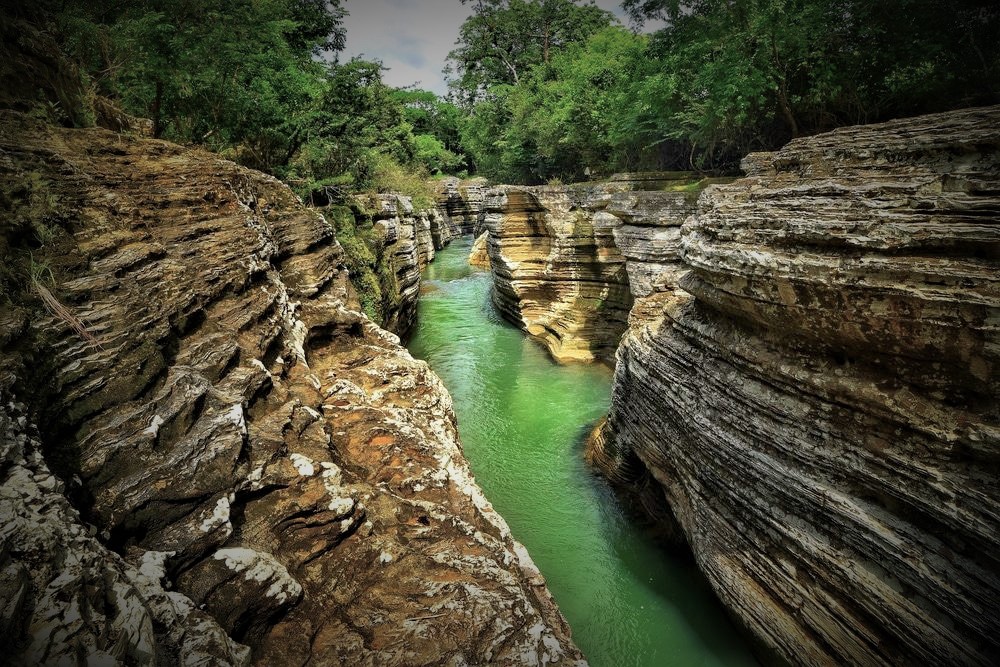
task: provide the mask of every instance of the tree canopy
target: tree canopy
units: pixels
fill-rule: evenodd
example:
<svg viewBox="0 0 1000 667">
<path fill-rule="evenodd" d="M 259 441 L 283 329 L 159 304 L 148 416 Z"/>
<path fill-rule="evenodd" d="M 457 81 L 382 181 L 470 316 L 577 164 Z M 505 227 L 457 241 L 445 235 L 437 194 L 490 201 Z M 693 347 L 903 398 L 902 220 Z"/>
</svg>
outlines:
<svg viewBox="0 0 1000 667">
<path fill-rule="evenodd" d="M 446 72 L 452 89 L 464 103 L 475 102 L 494 85 L 516 85 L 525 74 L 540 64 L 549 63 L 554 53 L 571 44 L 579 42 L 612 22 L 612 15 L 590 2 L 583 4 L 570 0 L 461 0 L 462 4 L 472 5 L 473 13 L 461 26 L 457 47 L 448 56 L 449 66 Z"/>
<path fill-rule="evenodd" d="M 623 0 L 634 24 L 657 18 L 666 26 L 649 36 L 633 34 L 592 13 L 542 57 L 537 16 L 545 2 L 477 2 L 452 54 L 452 86 L 467 112 L 462 139 L 476 168 L 494 179 L 523 182 L 581 178 L 585 167 L 596 173 L 645 168 L 689 168 L 729 171 L 747 151 L 775 149 L 791 138 L 840 126 L 1000 101 L 1000 8 L 985 0 L 893 0 L 877 3 L 860 0 Z M 568 20 L 581 15 L 586 6 L 566 0 L 558 4 Z"/>
</svg>

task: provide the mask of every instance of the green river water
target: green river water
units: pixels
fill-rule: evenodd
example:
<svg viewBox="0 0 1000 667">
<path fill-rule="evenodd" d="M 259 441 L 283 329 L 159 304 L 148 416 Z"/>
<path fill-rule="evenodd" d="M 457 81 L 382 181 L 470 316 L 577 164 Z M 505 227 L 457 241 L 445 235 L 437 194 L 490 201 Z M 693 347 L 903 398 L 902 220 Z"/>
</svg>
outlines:
<svg viewBox="0 0 1000 667">
<path fill-rule="evenodd" d="M 477 480 L 495 508 L 507 519 L 515 537 L 527 547 L 572 628 L 574 639 L 594 667 L 649 666 L 699 667 L 757 665 L 696 568 L 665 553 L 632 522 L 604 481 L 590 473 L 582 459 L 582 439 L 591 425 L 609 409 L 611 372 L 601 365 L 560 366 L 551 361 L 544 349 L 502 320 L 490 303 L 490 275 L 466 264 L 472 240 L 463 237 L 439 253 L 424 273 L 416 328 L 408 346 L 414 356 L 427 361 L 444 382 L 453 397 L 464 449 Z"/>
</svg>

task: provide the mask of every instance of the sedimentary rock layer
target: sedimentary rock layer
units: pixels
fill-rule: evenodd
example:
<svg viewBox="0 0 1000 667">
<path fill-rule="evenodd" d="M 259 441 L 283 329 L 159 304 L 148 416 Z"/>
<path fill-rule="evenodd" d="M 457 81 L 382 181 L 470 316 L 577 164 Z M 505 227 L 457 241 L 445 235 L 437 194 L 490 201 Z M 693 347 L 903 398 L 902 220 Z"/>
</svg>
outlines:
<svg viewBox="0 0 1000 667">
<path fill-rule="evenodd" d="M 474 242 L 470 252 L 469 261 L 470 265 L 486 269 L 490 269 L 490 262 L 488 252 L 488 232 L 484 231 Z"/>
<path fill-rule="evenodd" d="M 488 244 L 495 284 L 494 303 L 506 317 L 543 342 L 558 361 L 612 359 L 625 326 L 633 295 L 640 296 L 675 285 L 679 260 L 680 224 L 695 208 L 697 196 L 704 184 L 683 172 L 652 172 L 644 174 L 620 174 L 607 181 L 566 186 L 502 187 L 489 190 L 486 199 Z"/>
<path fill-rule="evenodd" d="M 486 188 L 486 179 L 476 178 L 463 180 L 453 177 L 446 177 L 439 182 L 437 197 L 438 208 L 442 213 L 442 224 L 438 226 L 440 231 L 434 236 L 435 248 L 440 249 L 452 238 L 467 234 L 473 234 L 478 237 L 482 233 L 485 213 L 484 203 Z"/>
<path fill-rule="evenodd" d="M 777 153 L 751 155 L 745 162 L 747 178 L 707 191 L 681 231 L 682 287 L 638 300 L 618 354 L 612 412 L 591 456 L 619 479 L 656 480 L 661 520 L 673 522 L 722 600 L 771 653 L 790 663 L 808 665 L 991 665 L 1000 653 L 1000 247 L 1000 108 L 993 107 L 850 128 L 795 141 Z"/>
<path fill-rule="evenodd" d="M 431 235 L 430 217 L 425 213 L 415 213 L 410 198 L 397 195 L 379 195 L 376 200 L 377 208 L 372 215 L 378 234 L 380 249 L 380 261 L 389 262 L 389 272 L 392 277 L 392 284 L 382 286 L 383 290 L 393 290 L 392 307 L 385 312 L 383 326 L 388 330 L 399 335 L 404 335 L 411 330 L 415 322 L 419 288 L 420 272 L 433 258 L 435 250 Z"/>
<path fill-rule="evenodd" d="M 611 193 L 602 187 L 523 187 L 505 186 L 488 191 L 485 223 L 488 234 L 488 250 L 494 278 L 493 301 L 502 314 L 545 345 L 554 358 L 560 361 L 589 361 L 612 356 L 624 327 L 631 301 L 624 259 L 614 244 L 613 230 L 619 221 L 602 210 Z"/>
<path fill-rule="evenodd" d="M 332 229 L 317 212 L 305 209 L 281 183 L 203 152 L 153 140 L 136 140 L 102 130 L 62 130 L 4 111 L 0 116 L 0 169 L 9 223 L 0 238 L 9 259 L 3 285 L 16 288 L 0 315 L 0 430 L 3 434 L 1 592 L 6 659 L 26 663 L 92 656 L 135 662 L 201 660 L 203 664 L 516 664 L 570 663 L 580 658 L 537 570 L 478 489 L 461 454 L 449 395 L 425 363 L 413 360 L 392 336 L 356 313 Z M 42 218 L 12 202 L 8 193 L 26 192 L 48 212 Z"/>
</svg>

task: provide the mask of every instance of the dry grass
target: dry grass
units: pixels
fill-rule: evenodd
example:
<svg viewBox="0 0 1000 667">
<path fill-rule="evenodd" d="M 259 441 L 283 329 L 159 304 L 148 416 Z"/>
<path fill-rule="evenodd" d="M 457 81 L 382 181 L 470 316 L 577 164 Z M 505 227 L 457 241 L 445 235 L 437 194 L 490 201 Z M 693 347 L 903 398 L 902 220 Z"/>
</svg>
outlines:
<svg viewBox="0 0 1000 667">
<path fill-rule="evenodd" d="M 46 308 L 51 314 L 65 323 L 80 337 L 93 347 L 102 350 L 104 350 L 100 343 L 87 329 L 83 322 L 78 318 L 65 306 L 56 299 L 48 289 L 36 280 L 32 280 L 34 287 Z"/>
</svg>

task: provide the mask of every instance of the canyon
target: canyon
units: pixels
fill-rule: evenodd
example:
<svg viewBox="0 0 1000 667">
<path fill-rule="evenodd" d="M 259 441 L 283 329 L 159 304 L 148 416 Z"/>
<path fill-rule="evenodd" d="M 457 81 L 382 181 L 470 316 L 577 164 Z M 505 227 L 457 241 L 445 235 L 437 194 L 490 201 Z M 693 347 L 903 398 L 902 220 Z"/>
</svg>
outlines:
<svg viewBox="0 0 1000 667">
<path fill-rule="evenodd" d="M 106 129 L 63 129 L 11 110 L 0 112 L 0 170 L 5 222 L 0 247 L 8 261 L 1 275 L 7 301 L 0 323 L 0 516 L 0 594 L 5 603 L 0 625 L 12 664 L 344 664 L 580 664 L 582 657 L 531 558 L 476 486 L 458 441 L 451 398 L 433 372 L 400 347 L 398 338 L 363 316 L 333 226 L 274 178 L 238 166 L 205 151 Z M 374 214 L 402 294 L 391 323 L 402 332 L 410 319 L 411 278 L 449 236 L 475 223 L 474 205 L 452 201 L 458 222 L 450 228 L 448 208 L 416 215 L 397 197 Z"/>
<path fill-rule="evenodd" d="M 755 640 L 766 660 L 800 665 L 991 665 L 1000 651 L 1000 288 L 1000 107 L 988 107 L 842 129 L 793 141 L 776 153 L 751 154 L 743 161 L 744 179 L 714 184 L 673 174 L 617 177 L 607 182 L 567 186 L 501 187 L 486 193 L 488 248 L 498 310 L 563 361 L 609 360 L 615 365 L 612 408 L 588 442 L 587 458 L 640 507 L 675 545 L 689 551 L 725 606 Z"/>
<path fill-rule="evenodd" d="M 614 367 L 611 409 L 587 442 L 587 459 L 645 513 L 675 547 L 690 554 L 713 590 L 769 662 L 810 665 L 991 665 L 1000 649 L 1000 108 L 994 106 L 843 129 L 791 142 L 778 152 L 747 155 L 742 179 L 704 178 L 681 172 L 623 174 L 604 181 L 567 185 L 490 187 L 482 180 L 441 179 L 435 205 L 421 208 L 402 195 L 380 194 L 309 209 L 280 181 L 195 149 L 109 129 L 63 129 L 15 111 L 0 111 L 1 250 L 10 260 L 0 271 L 8 306 L 0 314 L 0 600 L 0 633 L 10 638 L 13 664 L 106 661 L 165 664 L 582 664 L 584 660 L 537 567 L 474 481 L 459 440 L 452 399 L 434 372 L 399 346 L 416 324 L 421 272 L 457 236 L 477 237 L 472 261 L 491 270 L 495 308 L 563 363 L 602 362 Z"/>
</svg>

